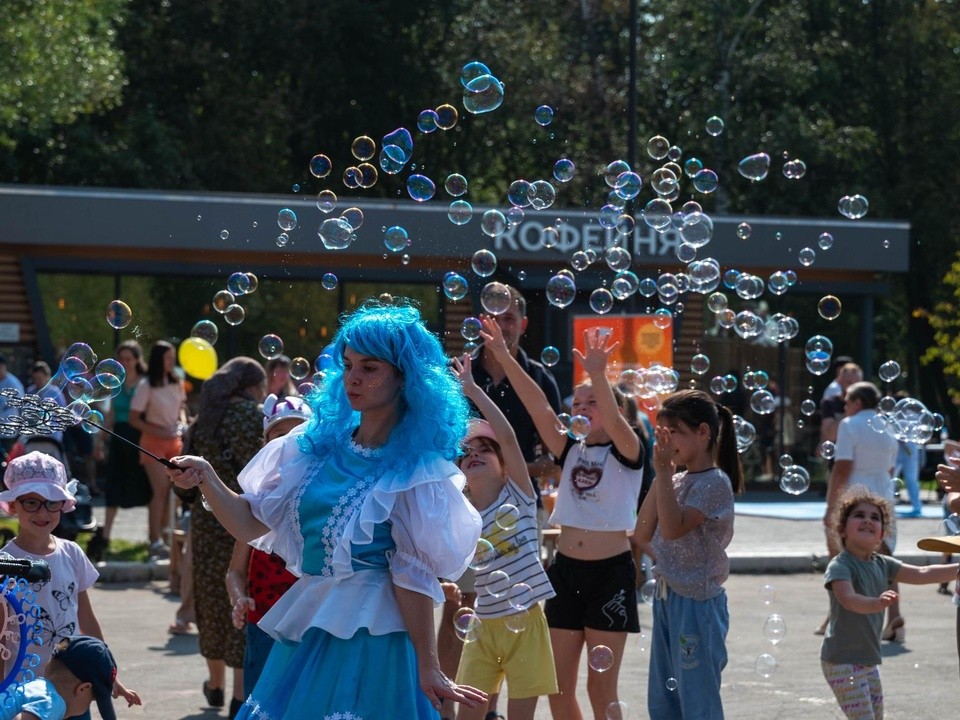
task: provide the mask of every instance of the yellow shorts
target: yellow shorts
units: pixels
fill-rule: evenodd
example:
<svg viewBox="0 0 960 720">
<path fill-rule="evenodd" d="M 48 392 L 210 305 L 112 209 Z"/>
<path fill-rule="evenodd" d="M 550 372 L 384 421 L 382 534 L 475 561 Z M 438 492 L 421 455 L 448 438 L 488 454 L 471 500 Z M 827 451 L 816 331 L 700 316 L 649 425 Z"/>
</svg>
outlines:
<svg viewBox="0 0 960 720">
<path fill-rule="evenodd" d="M 530 607 L 526 629 L 516 634 L 507 628 L 506 617 L 480 619 L 482 629 L 477 640 L 464 645 L 456 679 L 457 683 L 469 685 L 491 694 L 499 691 L 505 677 L 508 684 L 509 699 L 518 699 L 554 694 L 558 692 L 553 655 L 546 621 L 540 602 Z"/>
</svg>

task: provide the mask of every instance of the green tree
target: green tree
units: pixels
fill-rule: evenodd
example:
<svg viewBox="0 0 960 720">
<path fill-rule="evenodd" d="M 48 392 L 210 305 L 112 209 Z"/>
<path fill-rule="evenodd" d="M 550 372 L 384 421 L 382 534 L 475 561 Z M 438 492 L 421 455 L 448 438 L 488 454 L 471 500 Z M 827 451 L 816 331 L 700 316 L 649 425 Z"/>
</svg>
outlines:
<svg viewBox="0 0 960 720">
<path fill-rule="evenodd" d="M 128 0 L 7 0 L 0 4 L 0 45 L 4 50 L 0 55 L 0 147 L 13 148 L 20 133 L 42 135 L 55 125 L 71 124 L 82 114 L 91 114 L 113 107 L 119 102 L 124 81 L 122 55 L 116 44 L 122 9 Z"/>
</svg>

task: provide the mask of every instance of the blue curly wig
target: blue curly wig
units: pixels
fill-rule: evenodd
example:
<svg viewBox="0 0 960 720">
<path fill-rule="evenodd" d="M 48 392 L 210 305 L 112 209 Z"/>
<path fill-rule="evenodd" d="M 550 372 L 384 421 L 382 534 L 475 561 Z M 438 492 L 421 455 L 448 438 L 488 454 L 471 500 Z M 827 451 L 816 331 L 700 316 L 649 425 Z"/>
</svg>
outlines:
<svg viewBox="0 0 960 720">
<path fill-rule="evenodd" d="M 399 370 L 404 380 L 401 401 L 400 420 L 392 432 L 385 448 L 385 460 L 395 467 L 416 461 L 420 451 L 437 453 L 449 460 L 457 458 L 460 442 L 468 428 L 469 407 L 457 380 L 448 368 L 447 359 L 438 338 L 426 329 L 418 309 L 405 299 L 388 304 L 377 301 L 367 301 L 351 314 L 341 317 L 342 324 L 333 341 L 330 351 L 333 363 L 321 384 L 307 399 L 315 415 L 300 441 L 302 450 L 323 457 L 347 441 L 360 420 L 360 414 L 352 409 L 346 396 L 343 378 L 343 353 L 347 346 L 360 353 L 388 362 Z"/>
</svg>

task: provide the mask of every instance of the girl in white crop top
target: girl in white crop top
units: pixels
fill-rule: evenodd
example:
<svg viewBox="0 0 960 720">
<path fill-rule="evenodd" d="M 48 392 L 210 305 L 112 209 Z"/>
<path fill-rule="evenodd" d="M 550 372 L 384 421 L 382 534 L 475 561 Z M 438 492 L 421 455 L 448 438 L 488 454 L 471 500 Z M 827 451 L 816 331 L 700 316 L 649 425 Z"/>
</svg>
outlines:
<svg viewBox="0 0 960 720">
<path fill-rule="evenodd" d="M 628 632 L 639 632 L 636 604 L 635 573 L 627 532 L 631 531 L 642 478 L 642 444 L 636 430 L 629 424 L 605 375 L 608 359 L 617 346 L 595 328 L 585 331 L 585 353 L 573 349 L 589 379 L 575 388 L 571 414 L 587 417 L 591 428 L 581 444 L 571 442 L 544 394 L 510 354 L 496 321 L 484 316 L 482 337 L 532 418 L 545 447 L 562 462 L 563 471 L 553 520 L 561 525 L 557 558 L 548 573 L 557 595 L 546 603 L 545 609 L 553 647 L 559 692 L 549 697 L 553 717 L 581 717 L 576 692 L 579 663 L 584 644 L 590 654 L 588 692 L 593 710 L 606 708 L 617 701 L 617 686 L 620 664 Z M 594 654 L 612 651 L 612 665 L 594 663 Z M 629 518 L 621 509 L 630 508 Z"/>
</svg>

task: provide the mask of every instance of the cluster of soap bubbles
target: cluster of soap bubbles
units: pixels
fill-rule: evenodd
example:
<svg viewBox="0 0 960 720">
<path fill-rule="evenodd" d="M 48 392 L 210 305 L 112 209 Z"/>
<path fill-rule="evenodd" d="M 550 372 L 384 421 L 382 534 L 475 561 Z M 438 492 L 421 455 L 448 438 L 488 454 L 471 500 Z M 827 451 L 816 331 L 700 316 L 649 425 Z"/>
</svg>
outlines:
<svg viewBox="0 0 960 720">
<path fill-rule="evenodd" d="M 88 344 L 78 342 L 68 348 L 57 371 L 46 385 L 35 393 L 22 395 L 16 389 L 6 388 L 0 392 L 11 412 L 0 423 L 0 437 L 27 437 L 57 433 L 79 423 L 84 430 L 92 434 L 98 432 L 104 420 L 100 412 L 91 408 L 90 404 L 111 399 L 119 393 L 126 378 L 125 370 L 119 362 L 110 358 L 99 361 L 96 354 Z"/>
<path fill-rule="evenodd" d="M 212 302 L 213 309 L 219 313 L 227 324 L 234 326 L 241 324 L 245 318 L 245 310 L 237 301 L 241 296 L 251 294 L 256 291 L 259 285 L 259 278 L 252 272 L 234 272 L 229 277 L 226 284 L 226 288 L 215 293 Z"/>
<path fill-rule="evenodd" d="M 920 401 L 914 398 L 897 399 L 887 395 L 880 399 L 876 414 L 868 420 L 868 425 L 876 432 L 889 434 L 899 441 L 923 445 L 931 440 L 944 427 L 944 419 L 942 415 L 932 412 Z"/>
<path fill-rule="evenodd" d="M 785 621 L 779 613 L 772 613 L 765 620 L 762 627 L 763 637 L 773 646 L 777 646 L 785 637 L 787 629 Z M 764 678 L 770 678 L 776 670 L 778 664 L 776 658 L 770 653 L 764 652 L 757 657 L 754 664 L 754 668 L 757 674 Z M 776 599 L 775 588 L 769 584 L 763 584 L 759 591 L 759 597 L 762 604 L 766 607 L 770 607 Z"/>
</svg>

